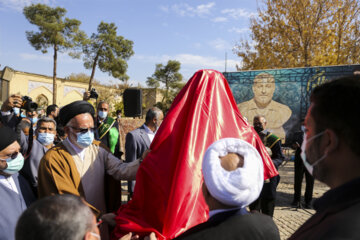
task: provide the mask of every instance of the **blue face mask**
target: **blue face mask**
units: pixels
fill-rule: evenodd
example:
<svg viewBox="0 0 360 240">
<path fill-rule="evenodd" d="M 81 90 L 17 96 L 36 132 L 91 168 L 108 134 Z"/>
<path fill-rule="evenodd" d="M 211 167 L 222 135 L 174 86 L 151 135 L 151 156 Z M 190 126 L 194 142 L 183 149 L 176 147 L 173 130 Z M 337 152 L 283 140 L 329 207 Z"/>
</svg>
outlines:
<svg viewBox="0 0 360 240">
<path fill-rule="evenodd" d="M 23 113 L 22 113 L 19 115 L 23 118 L 26 118 L 26 115 Z"/>
<path fill-rule="evenodd" d="M 36 117 L 32 117 L 34 118 L 29 118 L 29 119 L 33 125 L 34 124 L 38 121 L 38 118 Z"/>
<path fill-rule="evenodd" d="M 52 144 L 54 140 L 55 135 L 51 133 L 39 133 L 37 137 L 37 140 L 42 144 L 45 146 Z"/>
<path fill-rule="evenodd" d="M 94 132 L 91 130 L 90 130 L 85 133 L 77 133 L 77 143 L 80 147 L 85 148 L 91 145 L 94 139 Z"/>
<path fill-rule="evenodd" d="M 101 119 L 105 119 L 107 116 L 108 112 L 100 111 L 98 111 L 98 115 Z"/>
<path fill-rule="evenodd" d="M 16 107 L 14 107 L 13 110 L 15 115 L 18 115 L 20 113 L 20 109 Z"/>
<path fill-rule="evenodd" d="M 24 164 L 24 158 L 22 154 L 20 153 L 18 153 L 16 158 L 12 159 L 11 157 L 7 159 L 6 158 L 7 164 L 7 168 L 4 170 L 2 171 L 4 172 L 11 175 L 16 173 L 21 170 Z"/>
</svg>

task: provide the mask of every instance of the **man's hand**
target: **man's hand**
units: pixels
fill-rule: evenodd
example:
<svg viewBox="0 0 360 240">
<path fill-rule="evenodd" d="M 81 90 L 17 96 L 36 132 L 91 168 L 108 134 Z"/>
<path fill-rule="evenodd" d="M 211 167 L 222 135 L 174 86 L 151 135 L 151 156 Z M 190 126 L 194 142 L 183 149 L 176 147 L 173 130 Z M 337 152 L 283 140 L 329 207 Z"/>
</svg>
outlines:
<svg viewBox="0 0 360 240">
<path fill-rule="evenodd" d="M 134 240 L 139 239 L 139 235 L 134 235 L 133 237 L 131 232 L 129 232 L 129 233 L 118 239 L 121 240 Z M 156 236 L 154 232 L 151 232 L 149 236 L 145 236 L 144 239 L 145 240 L 157 240 Z"/>
<path fill-rule="evenodd" d="M 102 220 L 110 226 L 113 227 L 115 227 L 116 223 L 115 218 L 117 216 L 113 213 L 106 213 L 108 214 L 103 214 L 101 217 Z"/>
<path fill-rule="evenodd" d="M 145 236 L 144 240 L 157 240 L 156 236 L 154 232 L 151 232 L 149 236 Z"/>
<path fill-rule="evenodd" d="M 152 150 L 148 149 L 144 151 L 141 158 L 142 158 L 142 160 L 146 158 L 146 157 L 151 151 Z"/>
<path fill-rule="evenodd" d="M 129 233 L 118 239 L 121 240 L 134 240 L 139 239 L 139 235 L 136 235 L 132 236 L 132 232 L 129 232 Z"/>
<path fill-rule="evenodd" d="M 85 91 L 83 95 L 83 99 L 84 101 L 88 101 L 90 98 L 90 91 Z"/>
<path fill-rule="evenodd" d="M 23 102 L 21 96 L 19 95 L 14 95 L 16 94 L 12 95 L 2 104 L 1 111 L 5 112 L 9 111 L 13 108 L 16 107 L 21 108 L 22 102 Z"/>
</svg>

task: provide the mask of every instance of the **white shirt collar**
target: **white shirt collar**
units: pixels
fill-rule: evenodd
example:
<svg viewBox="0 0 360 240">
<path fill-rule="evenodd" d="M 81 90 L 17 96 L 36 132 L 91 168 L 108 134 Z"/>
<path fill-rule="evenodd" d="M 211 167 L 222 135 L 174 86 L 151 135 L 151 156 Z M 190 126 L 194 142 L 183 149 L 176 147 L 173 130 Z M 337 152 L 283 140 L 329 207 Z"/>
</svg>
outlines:
<svg viewBox="0 0 360 240">
<path fill-rule="evenodd" d="M 155 133 L 144 124 L 143 126 L 144 126 L 146 134 L 148 135 L 150 142 L 150 144 L 153 140 L 155 136 L 156 131 Z"/>
<path fill-rule="evenodd" d="M 77 154 L 83 162 L 84 159 L 85 151 L 84 152 L 85 148 L 80 148 L 71 142 L 68 137 L 63 141 L 67 141 L 69 144 Z"/>
<path fill-rule="evenodd" d="M 6 177 L 2 175 L 0 175 L 0 184 L 4 185 L 4 186 L 13 191 L 17 193 L 18 195 L 19 193 L 19 192 L 16 185 L 14 180 L 12 176 L 13 175 L 11 175 L 7 177 Z"/>
</svg>

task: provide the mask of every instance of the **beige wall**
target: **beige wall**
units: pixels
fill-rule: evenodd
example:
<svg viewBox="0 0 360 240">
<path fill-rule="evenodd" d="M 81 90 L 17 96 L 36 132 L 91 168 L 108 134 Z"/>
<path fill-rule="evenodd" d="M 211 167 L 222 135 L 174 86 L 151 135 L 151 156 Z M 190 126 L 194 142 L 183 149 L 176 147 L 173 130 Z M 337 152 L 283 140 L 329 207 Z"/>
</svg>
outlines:
<svg viewBox="0 0 360 240">
<path fill-rule="evenodd" d="M 0 77 L 3 76 L 9 83 L 9 89 L 8 94 L 18 94 L 31 97 L 35 102 L 39 96 L 47 100 L 48 105 L 52 104 L 52 91 L 53 93 L 52 77 L 48 76 L 24 72 L 18 71 L 5 67 L 2 72 L 0 70 Z M 88 83 L 68 81 L 65 79 L 57 78 L 57 105 L 61 107 L 74 101 L 82 99 L 83 93 L 88 89 Z M 122 96 L 123 90 L 107 87 L 100 85 L 94 85 L 100 96 L 98 100 L 105 100 L 113 104 L 116 102 L 122 102 Z M 147 109 L 153 106 L 157 101 L 161 101 L 162 95 L 155 89 L 143 89 L 143 98 L 144 114 L 146 113 Z M 110 109 L 113 111 L 116 109 Z M 5 74 L 2 74 L 3 71 Z"/>
<path fill-rule="evenodd" d="M 38 96 L 41 95 L 45 96 L 48 101 L 48 104 L 52 104 L 52 91 L 53 93 L 52 77 L 22 72 L 14 71 L 13 77 L 10 81 L 9 90 L 9 94 L 17 94 L 26 95 L 30 97 L 35 101 Z M 82 99 L 83 92 L 87 89 L 87 83 L 73 82 L 68 82 L 64 79 L 57 79 L 57 105 L 62 106 L 74 101 Z"/>
</svg>

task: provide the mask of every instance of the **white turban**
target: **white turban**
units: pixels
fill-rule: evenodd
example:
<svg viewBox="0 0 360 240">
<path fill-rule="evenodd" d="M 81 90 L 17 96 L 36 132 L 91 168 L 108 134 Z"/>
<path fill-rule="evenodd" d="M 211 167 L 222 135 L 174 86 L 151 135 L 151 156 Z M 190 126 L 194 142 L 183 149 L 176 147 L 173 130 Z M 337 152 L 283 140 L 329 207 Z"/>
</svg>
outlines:
<svg viewBox="0 0 360 240">
<path fill-rule="evenodd" d="M 264 176 L 262 160 L 257 150 L 250 144 L 244 140 L 233 138 L 225 138 L 215 142 L 209 147 L 205 153 L 202 165 L 202 169 L 205 183 L 211 195 L 220 202 L 226 205 L 233 206 L 246 207 L 258 198 L 263 186 Z M 229 153 L 236 153 L 244 157 L 244 165 L 232 171 L 227 171 L 222 167 L 220 158 L 228 154 Z"/>
</svg>

